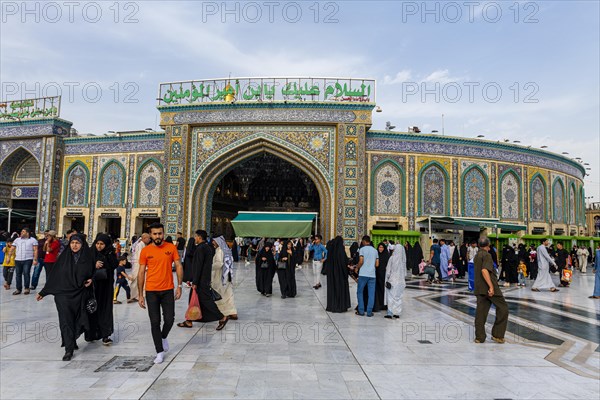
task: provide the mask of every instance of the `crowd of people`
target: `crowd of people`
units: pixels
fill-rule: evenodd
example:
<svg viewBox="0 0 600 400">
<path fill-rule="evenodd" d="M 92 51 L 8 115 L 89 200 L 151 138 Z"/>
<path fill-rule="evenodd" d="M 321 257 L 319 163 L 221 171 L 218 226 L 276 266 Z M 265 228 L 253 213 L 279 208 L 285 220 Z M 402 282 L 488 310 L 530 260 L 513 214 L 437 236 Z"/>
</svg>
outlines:
<svg viewBox="0 0 600 400">
<path fill-rule="evenodd" d="M 120 241 L 100 233 L 89 247 L 85 236 L 71 230 L 60 240 L 54 231 L 45 231 L 43 239 L 37 239 L 25 228 L 18 237 L 7 237 L 3 265 L 4 287 L 9 290 L 16 272 L 16 289 L 12 295 L 27 294 L 37 286 L 42 268 L 46 273 L 46 283 L 36 296 L 38 302 L 48 295 L 54 295 L 65 354 L 62 360 L 70 360 L 78 347 L 76 341 L 82 333 L 86 341 L 111 345 L 114 331 L 113 305 L 122 303 L 117 299 L 122 288 L 128 301 L 148 310 L 151 332 L 156 352 L 155 363 L 162 363 L 169 348 L 168 335 L 175 322 L 175 301 L 179 299 L 184 284 L 190 288 L 186 319 L 176 325 L 182 328 L 192 328 L 194 322 L 217 322 L 216 330 L 222 330 L 229 320 L 238 320 L 233 287 L 234 261 L 245 261 L 246 266 L 254 259 L 257 292 L 271 298 L 276 274 L 282 299 L 295 298 L 297 294 L 296 271 L 312 257 L 311 268 L 314 291 L 322 287 L 321 279 L 327 279 L 327 312 L 342 313 L 351 310 L 350 279 L 356 281 L 356 315 L 371 317 L 377 312 L 384 311 L 384 317 L 391 320 L 400 318 L 407 273 L 417 276 L 426 275 L 426 284 L 442 283 L 468 276 L 468 287 L 478 299 L 475 322 L 477 343 L 485 341 L 485 321 L 492 303 L 496 308 L 496 322 L 492 331 L 492 340 L 503 343 L 508 317 L 508 309 L 499 285 L 525 287 L 527 278 L 533 280 L 532 291 L 559 291 L 552 278 L 553 273 L 559 273 L 561 286 L 568 288 L 573 267 L 584 273 L 588 262 L 593 263 L 596 275 L 594 293 L 590 298 L 600 299 L 600 244 L 590 260 L 590 250 L 583 247 L 567 251 L 560 242 L 553 246 L 545 239 L 536 247 L 504 245 L 500 256 L 487 238 L 457 246 L 451 241 L 434 239 L 426 258 L 418 241 L 414 245 L 384 240 L 375 247 L 368 235 L 351 244 L 348 255 L 343 238 L 338 236 L 325 243 L 320 235 L 305 239 L 236 238 L 231 247 L 223 237 L 209 238 L 206 231 L 197 230 L 187 243 L 179 232 L 175 241 L 165 236 L 164 227 L 158 223 L 150 226 L 148 232 L 132 239 L 130 254 L 122 251 Z M 32 265 L 35 273 L 29 277 Z M 194 306 L 199 312 L 190 312 Z"/>
</svg>

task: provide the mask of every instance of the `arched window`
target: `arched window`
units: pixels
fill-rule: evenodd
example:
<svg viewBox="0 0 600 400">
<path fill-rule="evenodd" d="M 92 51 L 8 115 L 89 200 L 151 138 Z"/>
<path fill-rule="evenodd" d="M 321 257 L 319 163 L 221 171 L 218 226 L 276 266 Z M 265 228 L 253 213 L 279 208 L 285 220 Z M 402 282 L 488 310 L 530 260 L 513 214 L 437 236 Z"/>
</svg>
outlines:
<svg viewBox="0 0 600 400">
<path fill-rule="evenodd" d="M 82 207 L 87 206 L 87 197 L 89 181 L 89 175 L 87 170 L 81 163 L 76 163 L 71 166 L 67 175 L 67 181 L 65 206 Z"/>
<path fill-rule="evenodd" d="M 552 192 L 553 194 L 552 200 L 553 198 L 553 221 L 556 222 L 561 223 L 565 222 L 565 215 L 564 208 L 565 204 L 564 199 L 564 187 L 560 178 L 557 178 L 554 183 Z"/>
<path fill-rule="evenodd" d="M 547 217 L 546 212 L 546 204 L 547 200 L 546 195 L 546 184 L 540 174 L 536 174 L 531 181 L 530 187 L 531 219 L 534 221 L 545 222 Z"/>
<path fill-rule="evenodd" d="M 501 219 L 517 220 L 521 218 L 521 191 L 520 180 L 514 172 L 510 171 L 501 178 L 500 185 L 500 215 Z"/>
<path fill-rule="evenodd" d="M 571 185 L 569 193 L 569 223 L 574 225 L 577 221 L 577 205 L 574 185 Z"/>
<path fill-rule="evenodd" d="M 137 207 L 154 207 L 160 205 L 160 199 L 162 175 L 162 167 L 157 162 L 149 160 L 141 166 L 138 172 L 137 185 Z"/>
<path fill-rule="evenodd" d="M 487 192 L 487 177 L 481 169 L 475 166 L 473 166 L 466 170 L 463 176 L 462 186 L 463 190 L 463 216 L 470 217 L 487 217 L 487 201 L 488 197 Z"/>
<path fill-rule="evenodd" d="M 99 207 L 122 207 L 124 202 L 125 186 L 125 170 L 117 161 L 112 161 L 103 168 L 100 179 L 100 192 Z"/>
<path fill-rule="evenodd" d="M 378 165 L 373 173 L 372 182 L 372 212 L 375 214 L 387 214 L 404 215 L 405 211 L 404 200 L 405 196 L 404 189 L 404 174 L 401 168 L 392 162 L 386 161 Z"/>
<path fill-rule="evenodd" d="M 420 200 L 419 207 L 421 215 L 445 215 L 448 211 L 448 175 L 438 163 L 434 163 L 429 166 L 424 167 L 420 174 L 419 180 Z"/>
</svg>

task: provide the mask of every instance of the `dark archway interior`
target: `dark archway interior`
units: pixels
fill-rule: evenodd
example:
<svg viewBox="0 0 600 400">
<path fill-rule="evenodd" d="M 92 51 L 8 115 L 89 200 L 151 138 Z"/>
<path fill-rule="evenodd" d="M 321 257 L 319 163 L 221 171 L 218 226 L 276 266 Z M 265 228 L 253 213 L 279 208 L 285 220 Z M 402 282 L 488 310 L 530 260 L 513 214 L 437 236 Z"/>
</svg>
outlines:
<svg viewBox="0 0 600 400">
<path fill-rule="evenodd" d="M 302 171 L 292 164 L 270 153 L 263 153 L 237 165 L 220 180 L 215 189 L 212 204 L 211 234 L 215 236 L 222 235 L 228 240 L 233 239 L 234 233 L 230 221 L 237 216 L 238 211 L 304 212 L 319 212 L 320 202 L 319 194 L 313 181 Z"/>
<path fill-rule="evenodd" d="M 33 155 L 22 147 L 20 147 L 4 160 L 0 168 L 0 208 L 12 208 L 10 224 L 8 220 L 8 211 L 4 210 L 0 211 L 0 230 L 5 230 L 10 225 L 11 231 L 19 230 L 25 226 L 35 231 L 38 202 L 37 195 L 32 195 L 31 190 L 40 186 L 40 165 Z M 13 188 L 18 189 L 18 195 L 13 198 Z"/>
</svg>

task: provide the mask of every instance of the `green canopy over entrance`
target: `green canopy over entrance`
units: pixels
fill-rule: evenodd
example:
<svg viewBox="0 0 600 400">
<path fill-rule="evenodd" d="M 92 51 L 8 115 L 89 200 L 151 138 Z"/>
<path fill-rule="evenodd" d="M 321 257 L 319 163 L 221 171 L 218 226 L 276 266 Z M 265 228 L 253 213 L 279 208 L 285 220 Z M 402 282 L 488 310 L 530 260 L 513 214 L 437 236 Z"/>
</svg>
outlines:
<svg viewBox="0 0 600 400">
<path fill-rule="evenodd" d="M 237 237 L 276 237 L 280 238 L 309 237 L 312 233 L 313 220 L 317 218 L 318 213 L 290 213 L 268 212 L 239 212 L 237 217 L 230 221 Z"/>
</svg>

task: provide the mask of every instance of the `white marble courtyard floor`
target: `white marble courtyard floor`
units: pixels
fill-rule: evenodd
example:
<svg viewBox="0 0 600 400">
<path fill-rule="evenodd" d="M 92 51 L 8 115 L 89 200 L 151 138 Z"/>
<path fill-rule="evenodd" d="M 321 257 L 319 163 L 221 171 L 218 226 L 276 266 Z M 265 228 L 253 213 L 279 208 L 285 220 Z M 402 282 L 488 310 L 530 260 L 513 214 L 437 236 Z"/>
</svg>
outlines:
<svg viewBox="0 0 600 400">
<path fill-rule="evenodd" d="M 449 398 L 472 399 L 578 399 L 600 399 L 600 301 L 586 298 L 592 292 L 593 274 L 576 274 L 572 287 L 556 293 L 534 293 L 527 289 L 512 288 L 504 291 L 511 307 L 508 343 L 502 345 L 489 341 L 479 345 L 472 343 L 474 299 L 466 293 L 464 283 L 426 288 L 419 279 L 410 281 L 405 292 L 405 308 L 399 320 L 386 320 L 380 312 L 374 318 L 358 317 L 352 312 L 333 314 L 325 312 L 326 286 L 316 292 L 311 288 L 312 272 L 305 268 L 297 272 L 298 296 L 294 299 L 280 299 L 276 283 L 273 297 L 265 298 L 254 290 L 254 267 L 237 264 L 235 296 L 240 320 L 230 322 L 222 332 L 215 332 L 216 323 L 195 324 L 193 329 L 173 328 L 169 337 L 171 348 L 164 363 L 147 368 L 154 355 L 147 313 L 135 304 L 114 305 L 116 330 L 112 347 L 78 340 L 79 348 L 71 362 L 63 362 L 54 303 L 51 297 L 37 304 L 33 294 L 15 296 L 1 287 L 0 398 L 5 399 L 190 399 L 194 398 L 303 399 L 428 399 Z M 187 301 L 179 300 L 176 309 L 176 321 L 182 321 Z M 354 307 L 356 286 L 350 285 Z"/>
</svg>

